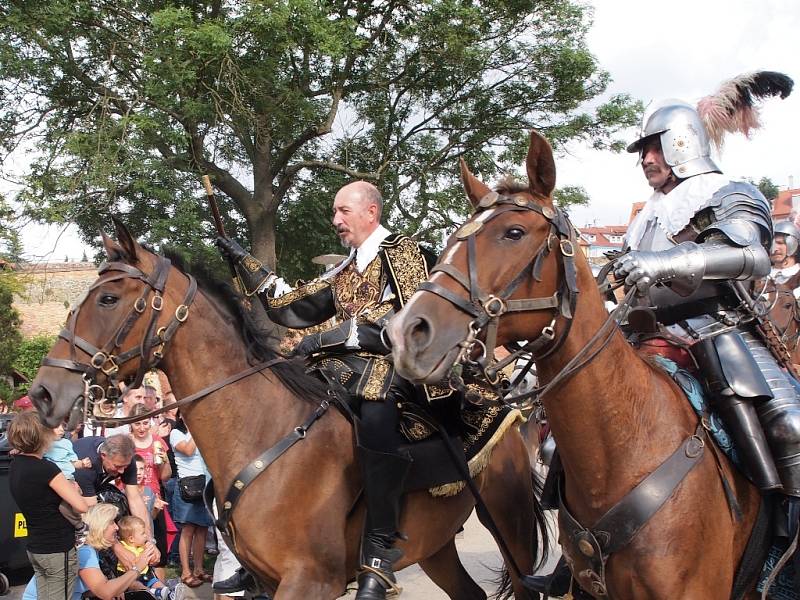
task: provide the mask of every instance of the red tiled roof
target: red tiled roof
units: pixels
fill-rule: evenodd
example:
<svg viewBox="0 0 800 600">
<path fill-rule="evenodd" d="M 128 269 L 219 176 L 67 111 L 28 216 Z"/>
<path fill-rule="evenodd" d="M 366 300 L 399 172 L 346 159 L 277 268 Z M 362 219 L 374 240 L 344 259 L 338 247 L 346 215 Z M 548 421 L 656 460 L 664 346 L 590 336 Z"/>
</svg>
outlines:
<svg viewBox="0 0 800 600">
<path fill-rule="evenodd" d="M 586 236 L 594 236 L 594 241 L 589 244 L 591 245 L 617 247 L 622 247 L 622 242 L 613 242 L 608 238 L 611 236 L 617 236 L 624 237 L 627 230 L 627 225 L 611 225 L 607 226 L 589 226 L 580 228 L 581 239 L 586 239 Z"/>
<path fill-rule="evenodd" d="M 774 220 L 776 221 L 789 219 L 791 217 L 793 208 L 792 201 L 792 196 L 800 196 L 800 188 L 781 190 L 778 195 L 773 201 L 772 215 Z"/>
</svg>

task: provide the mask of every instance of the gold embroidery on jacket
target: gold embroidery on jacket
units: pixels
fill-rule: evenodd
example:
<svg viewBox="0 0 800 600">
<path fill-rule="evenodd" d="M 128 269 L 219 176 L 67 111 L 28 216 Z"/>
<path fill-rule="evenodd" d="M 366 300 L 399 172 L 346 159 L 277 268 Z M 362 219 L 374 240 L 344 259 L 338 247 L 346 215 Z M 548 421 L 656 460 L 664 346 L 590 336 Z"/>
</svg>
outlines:
<svg viewBox="0 0 800 600">
<path fill-rule="evenodd" d="M 289 292 L 277 298 L 269 299 L 269 306 L 271 309 L 283 307 L 301 298 L 312 295 L 330 286 L 330 282 L 322 280 L 314 280 L 303 286 Z"/>
<path fill-rule="evenodd" d="M 382 289 L 382 271 L 380 258 L 376 257 L 367 267 L 363 273 L 358 273 L 354 260 L 335 277 L 334 286 L 334 292 L 339 314 L 344 319 L 351 318 L 379 305 Z"/>
<path fill-rule="evenodd" d="M 385 250 L 390 268 L 398 287 L 400 306 L 404 305 L 416 290 L 420 283 L 426 280 L 428 276 L 427 265 L 419 247 L 416 242 L 409 238 L 400 238 L 397 245 L 386 247 Z"/>
<path fill-rule="evenodd" d="M 383 399 L 382 395 L 384 386 L 390 371 L 391 365 L 387 360 L 378 358 L 373 361 L 372 368 L 369 374 L 368 379 L 364 387 L 363 395 L 365 400 L 377 401 Z"/>
</svg>

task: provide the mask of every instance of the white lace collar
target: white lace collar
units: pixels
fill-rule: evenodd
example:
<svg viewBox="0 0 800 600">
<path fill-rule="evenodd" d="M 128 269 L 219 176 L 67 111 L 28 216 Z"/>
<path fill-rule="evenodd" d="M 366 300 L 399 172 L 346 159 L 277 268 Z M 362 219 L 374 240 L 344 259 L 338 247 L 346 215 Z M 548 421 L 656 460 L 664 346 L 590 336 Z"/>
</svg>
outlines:
<svg viewBox="0 0 800 600">
<path fill-rule="evenodd" d="M 800 263 L 795 263 L 794 265 L 782 269 L 778 268 L 773 268 L 770 274 L 770 278 L 774 280 L 776 283 L 781 284 L 785 283 L 789 279 L 800 271 Z"/>
<path fill-rule="evenodd" d="M 659 192 L 654 192 L 628 229 L 626 236 L 626 242 L 633 250 L 637 249 L 649 223 L 653 220 L 668 235 L 672 236 L 683 230 L 689 222 L 711 199 L 716 191 L 730 183 L 730 179 L 718 173 L 705 173 L 688 179 L 666 194 Z"/>
</svg>

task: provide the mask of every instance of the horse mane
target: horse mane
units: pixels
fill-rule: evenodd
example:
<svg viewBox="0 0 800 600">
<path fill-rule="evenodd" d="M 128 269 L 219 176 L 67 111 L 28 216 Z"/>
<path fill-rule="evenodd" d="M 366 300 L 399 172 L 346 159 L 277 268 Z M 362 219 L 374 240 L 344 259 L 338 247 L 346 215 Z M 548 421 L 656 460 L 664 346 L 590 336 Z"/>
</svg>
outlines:
<svg viewBox="0 0 800 600">
<path fill-rule="evenodd" d="M 176 248 L 164 248 L 163 253 L 180 272 L 195 276 L 199 288 L 235 318 L 239 326 L 239 330 L 247 349 L 248 361 L 252 364 L 268 361 L 280 357 L 287 359 L 269 368 L 293 394 L 315 405 L 327 397 L 326 387 L 319 379 L 307 373 L 304 358 L 286 356 L 275 349 L 279 339 L 261 328 L 251 313 L 245 306 L 245 299 L 231 284 L 221 281 L 205 263 L 187 260 Z"/>
<path fill-rule="evenodd" d="M 517 179 L 511 175 L 506 175 L 503 179 L 499 181 L 495 187 L 495 191 L 501 194 L 505 194 L 507 195 L 521 193 L 530 191 L 528 184 Z"/>
</svg>

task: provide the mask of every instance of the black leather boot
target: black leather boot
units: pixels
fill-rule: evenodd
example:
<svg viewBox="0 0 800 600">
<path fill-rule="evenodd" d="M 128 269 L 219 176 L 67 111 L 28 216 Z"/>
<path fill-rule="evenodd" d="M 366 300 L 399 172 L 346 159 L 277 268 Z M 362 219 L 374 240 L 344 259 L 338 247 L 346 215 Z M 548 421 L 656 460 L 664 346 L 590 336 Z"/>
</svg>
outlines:
<svg viewBox="0 0 800 600">
<path fill-rule="evenodd" d="M 385 600 L 387 592 L 395 587 L 396 583 L 393 568 L 394 563 L 403 555 L 402 551 L 394 547 L 394 542 L 401 537 L 398 531 L 403 484 L 412 462 L 409 455 L 394 454 L 376 451 L 359 446 L 357 450 L 364 481 L 364 488 L 367 511 L 364 538 L 362 544 L 362 566 L 357 579 L 359 585 L 355 600 Z"/>
<path fill-rule="evenodd" d="M 569 591 L 572 574 L 563 556 L 559 560 L 554 570 L 551 574 L 542 576 L 534 576 L 526 575 L 522 577 L 522 583 L 526 589 L 537 592 L 544 595 L 544 597 L 553 596 L 558 597 L 566 595 Z"/>
<path fill-rule="evenodd" d="M 243 591 L 254 591 L 258 588 L 257 583 L 253 575 L 247 571 L 244 567 L 240 567 L 231 577 L 221 581 L 213 583 L 212 587 L 213 591 L 219 594 L 228 594 Z"/>
</svg>

